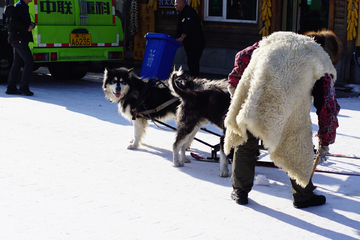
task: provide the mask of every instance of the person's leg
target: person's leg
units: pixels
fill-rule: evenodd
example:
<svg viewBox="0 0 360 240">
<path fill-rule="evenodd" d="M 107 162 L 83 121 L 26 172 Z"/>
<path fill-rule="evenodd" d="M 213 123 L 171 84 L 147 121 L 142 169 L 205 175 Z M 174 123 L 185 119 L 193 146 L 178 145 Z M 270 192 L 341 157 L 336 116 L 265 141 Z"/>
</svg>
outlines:
<svg viewBox="0 0 360 240">
<path fill-rule="evenodd" d="M 186 52 L 187 60 L 187 64 L 189 69 L 189 73 L 191 76 L 198 77 L 199 73 L 198 67 L 199 69 L 198 63 L 196 62 L 194 50 L 189 50 L 187 51 Z"/>
<path fill-rule="evenodd" d="M 34 60 L 30 49 L 28 45 L 28 43 L 22 42 L 20 47 L 18 48 L 18 52 L 24 62 L 24 66 L 23 70 L 21 83 L 19 89 L 19 90 L 24 91 L 25 94 L 27 95 L 31 93 L 29 89 L 29 84 L 31 80 L 32 76 L 33 68 L 34 64 Z"/>
<path fill-rule="evenodd" d="M 253 136 L 250 132 L 247 132 L 248 136 L 247 142 L 242 145 L 235 147 L 234 154 L 232 170 L 232 180 L 233 190 L 232 197 L 237 203 L 242 204 L 247 204 L 248 201 L 247 198 L 248 193 L 251 191 L 253 184 L 255 172 L 255 166 L 257 157 L 258 147 L 258 139 Z"/>
<path fill-rule="evenodd" d="M 310 180 L 308 185 L 304 188 L 297 184 L 295 180 L 291 179 L 290 178 L 293 196 L 293 201 L 294 207 L 299 208 L 304 208 L 312 206 L 316 206 L 323 205 L 326 201 L 326 200 L 325 196 L 319 195 L 314 194 L 313 192 L 316 187 L 313 184 L 311 180 Z"/>
<path fill-rule="evenodd" d="M 20 71 L 21 68 L 23 64 L 23 61 L 21 57 L 17 51 L 17 46 L 20 44 L 18 43 L 14 43 L 16 44 L 12 44 L 13 48 L 14 55 L 13 60 L 12 66 L 9 73 L 7 90 L 6 93 L 11 94 L 18 94 L 17 89 L 17 81 Z"/>
<path fill-rule="evenodd" d="M 186 51 L 187 59 L 187 63 L 189 70 L 190 75 L 196 77 L 200 76 L 199 75 L 200 69 L 200 59 L 202 55 L 204 48 L 203 46 L 199 46 L 199 47 L 189 49 Z"/>
</svg>

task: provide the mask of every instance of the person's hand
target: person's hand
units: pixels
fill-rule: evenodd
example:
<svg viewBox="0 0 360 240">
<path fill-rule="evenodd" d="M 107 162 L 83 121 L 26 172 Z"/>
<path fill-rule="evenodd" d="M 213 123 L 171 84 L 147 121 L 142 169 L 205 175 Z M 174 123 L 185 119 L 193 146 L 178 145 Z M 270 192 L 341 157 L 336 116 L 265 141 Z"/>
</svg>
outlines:
<svg viewBox="0 0 360 240">
<path fill-rule="evenodd" d="M 183 41 L 183 38 L 180 37 L 180 38 L 177 39 L 177 40 L 181 45 Z"/>
<path fill-rule="evenodd" d="M 35 24 L 33 23 L 32 23 L 29 25 L 28 32 L 30 32 L 35 28 Z"/>
<path fill-rule="evenodd" d="M 323 163 L 327 160 L 326 158 L 326 154 L 330 153 L 329 152 L 329 146 L 321 145 L 319 143 L 319 146 L 317 150 L 317 154 L 319 155 L 319 164 Z"/>
<path fill-rule="evenodd" d="M 182 43 L 184 40 L 184 39 L 187 35 L 186 34 L 182 34 L 180 38 L 177 39 L 177 40 L 181 45 Z"/>
</svg>

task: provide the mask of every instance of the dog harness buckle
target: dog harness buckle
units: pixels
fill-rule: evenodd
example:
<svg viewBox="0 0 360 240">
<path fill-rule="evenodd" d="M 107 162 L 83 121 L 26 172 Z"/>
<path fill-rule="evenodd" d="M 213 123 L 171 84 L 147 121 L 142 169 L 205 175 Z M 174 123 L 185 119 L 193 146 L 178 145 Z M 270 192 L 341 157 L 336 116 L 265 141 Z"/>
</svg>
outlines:
<svg viewBox="0 0 360 240">
<path fill-rule="evenodd" d="M 132 120 L 136 120 L 136 118 L 138 113 L 136 108 L 134 109 L 132 109 L 133 115 L 132 116 Z"/>
</svg>

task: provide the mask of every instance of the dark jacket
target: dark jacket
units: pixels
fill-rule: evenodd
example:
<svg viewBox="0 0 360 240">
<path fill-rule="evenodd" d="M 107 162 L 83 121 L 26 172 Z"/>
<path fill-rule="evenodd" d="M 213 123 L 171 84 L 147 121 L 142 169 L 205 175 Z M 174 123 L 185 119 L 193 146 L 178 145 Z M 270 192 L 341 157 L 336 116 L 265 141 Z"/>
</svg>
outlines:
<svg viewBox="0 0 360 240">
<path fill-rule="evenodd" d="M 205 46 L 205 40 L 202 29 L 200 19 L 197 13 L 196 14 L 196 10 L 188 5 L 186 5 L 180 13 L 179 16 L 177 25 L 176 34 L 175 38 L 179 38 L 182 34 L 186 34 L 187 35 L 184 39 L 183 43 L 185 50 L 194 48 L 203 47 Z"/>
<path fill-rule="evenodd" d="M 21 0 L 13 6 L 8 6 L 6 10 L 6 15 L 10 16 L 9 17 L 8 40 L 9 44 L 20 41 L 29 42 L 33 42 L 33 37 L 31 32 L 28 32 L 28 29 L 31 24 L 30 16 L 29 11 L 29 7 L 26 3 Z"/>
</svg>

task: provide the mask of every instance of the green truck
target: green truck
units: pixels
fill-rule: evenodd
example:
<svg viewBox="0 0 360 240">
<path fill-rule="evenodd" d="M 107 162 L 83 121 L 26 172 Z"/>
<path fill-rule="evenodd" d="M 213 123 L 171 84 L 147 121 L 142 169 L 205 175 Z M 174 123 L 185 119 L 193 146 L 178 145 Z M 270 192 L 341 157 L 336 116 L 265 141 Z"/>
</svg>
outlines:
<svg viewBox="0 0 360 240">
<path fill-rule="evenodd" d="M 35 68 L 42 66 L 47 66 L 53 78 L 64 79 L 68 78 L 75 79 L 79 79 L 85 76 L 94 62 L 99 63 L 123 59 L 124 46 L 124 38 L 121 20 L 116 14 L 118 11 L 115 4 L 115 0 L 34 0 L 29 3 L 29 8 L 31 19 L 36 25 L 35 29 L 32 31 L 34 42 L 28 44 L 32 51 L 35 62 Z M 6 43 L 7 33 L 6 17 L 2 13 L 0 43 L 1 41 L 0 69 L 0 74 L 6 76 L 11 67 L 12 57 L 12 52 L 11 45 Z M 5 7 L 10 4 L 14 4 L 18 0 L 0 0 L 0 13 L 5 11 Z"/>
</svg>

